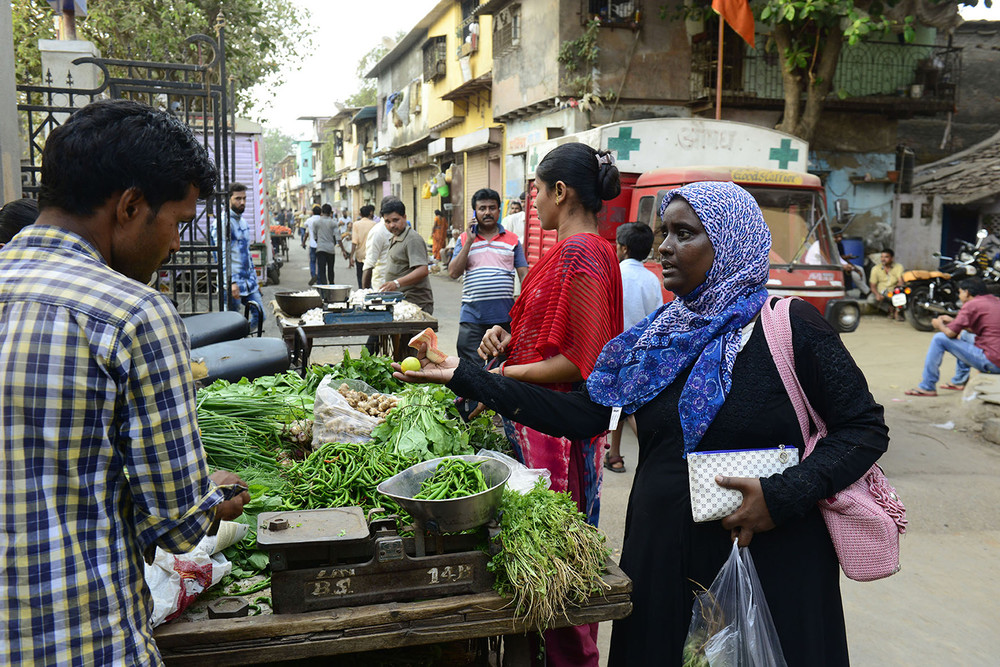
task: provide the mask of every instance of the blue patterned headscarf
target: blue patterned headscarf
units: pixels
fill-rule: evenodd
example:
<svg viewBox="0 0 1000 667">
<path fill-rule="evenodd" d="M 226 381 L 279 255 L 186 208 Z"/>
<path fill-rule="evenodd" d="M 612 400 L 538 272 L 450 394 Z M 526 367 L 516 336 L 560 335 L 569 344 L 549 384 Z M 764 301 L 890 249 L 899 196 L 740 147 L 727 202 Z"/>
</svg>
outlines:
<svg viewBox="0 0 1000 667">
<path fill-rule="evenodd" d="M 669 202 L 678 196 L 690 204 L 706 230 L 716 255 L 704 282 L 689 294 L 675 299 L 606 344 L 587 383 L 590 398 L 601 405 L 621 407 L 629 415 L 660 393 L 688 368 L 694 364 L 680 396 L 679 407 L 685 454 L 695 449 L 724 402 L 732 383 L 732 369 L 741 343 L 741 330 L 758 314 L 765 301 L 771 237 L 758 204 L 746 190 L 730 182 L 698 182 L 670 191 L 659 208 L 661 218 Z"/>
</svg>

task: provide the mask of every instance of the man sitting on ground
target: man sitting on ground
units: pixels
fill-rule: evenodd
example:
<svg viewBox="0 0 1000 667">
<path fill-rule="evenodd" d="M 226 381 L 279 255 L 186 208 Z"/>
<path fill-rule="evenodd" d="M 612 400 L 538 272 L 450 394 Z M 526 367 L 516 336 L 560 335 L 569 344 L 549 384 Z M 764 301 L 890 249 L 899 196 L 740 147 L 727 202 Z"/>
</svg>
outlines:
<svg viewBox="0 0 1000 667">
<path fill-rule="evenodd" d="M 932 324 L 939 332 L 933 337 L 926 357 L 922 380 L 916 389 L 907 390 L 905 395 L 918 396 L 937 396 L 936 386 L 944 353 L 949 352 L 956 357 L 956 369 L 951 383 L 943 385 L 943 389 L 962 390 L 968 380 L 971 367 L 986 373 L 1000 373 L 1000 299 L 987 293 L 985 282 L 979 278 L 967 278 L 959 283 L 959 297 L 962 304 L 956 317 L 942 315 L 932 320 Z"/>
</svg>

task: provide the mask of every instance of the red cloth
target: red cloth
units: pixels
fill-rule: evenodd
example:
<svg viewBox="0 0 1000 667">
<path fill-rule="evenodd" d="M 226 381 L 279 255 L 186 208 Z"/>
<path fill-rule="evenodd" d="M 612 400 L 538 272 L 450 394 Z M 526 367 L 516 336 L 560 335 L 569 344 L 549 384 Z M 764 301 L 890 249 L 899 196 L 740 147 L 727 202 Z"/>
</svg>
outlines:
<svg viewBox="0 0 1000 667">
<path fill-rule="evenodd" d="M 579 368 L 584 380 L 591 374 L 597 358 L 605 344 L 623 331 L 621 276 L 615 251 L 611 244 L 597 234 L 581 233 L 572 235 L 551 248 L 531 270 L 522 285 L 521 293 L 511 311 L 512 338 L 509 345 L 508 367 L 538 362 L 562 354 Z M 570 387 L 563 385 L 547 385 L 565 392 Z"/>
<path fill-rule="evenodd" d="M 964 329 L 975 335 L 974 345 L 983 350 L 987 358 L 995 365 L 1000 366 L 1000 300 L 995 296 L 986 294 L 974 297 L 962 305 L 955 318 L 947 326 L 956 333 L 960 333 Z"/>
<path fill-rule="evenodd" d="M 749 0 L 713 0 L 712 9 L 733 28 L 751 47 L 755 47 L 754 26 L 754 17 L 749 5 Z"/>
</svg>

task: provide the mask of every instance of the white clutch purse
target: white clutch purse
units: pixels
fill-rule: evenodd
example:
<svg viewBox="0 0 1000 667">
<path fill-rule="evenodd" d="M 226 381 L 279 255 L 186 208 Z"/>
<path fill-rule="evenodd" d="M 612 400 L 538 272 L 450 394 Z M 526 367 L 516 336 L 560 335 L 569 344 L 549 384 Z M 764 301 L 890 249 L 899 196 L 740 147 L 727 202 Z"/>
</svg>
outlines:
<svg viewBox="0 0 1000 667">
<path fill-rule="evenodd" d="M 716 475 L 760 478 L 779 473 L 799 463 L 799 454 L 797 448 L 780 445 L 774 448 L 758 449 L 691 452 L 687 456 L 692 514 L 695 522 L 705 522 L 721 519 L 733 513 L 741 505 L 743 497 L 740 491 L 720 487 L 715 481 Z"/>
</svg>

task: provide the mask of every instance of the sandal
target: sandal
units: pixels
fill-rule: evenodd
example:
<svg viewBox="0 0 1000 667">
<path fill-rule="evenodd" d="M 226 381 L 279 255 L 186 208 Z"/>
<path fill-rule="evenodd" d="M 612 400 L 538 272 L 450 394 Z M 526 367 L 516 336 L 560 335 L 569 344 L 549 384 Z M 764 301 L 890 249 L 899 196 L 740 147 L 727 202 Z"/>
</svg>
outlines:
<svg viewBox="0 0 1000 667">
<path fill-rule="evenodd" d="M 604 467 L 609 470 L 616 473 L 625 473 L 627 470 L 624 464 L 624 458 L 620 456 L 611 457 L 609 451 L 605 456 Z M 614 467 L 619 463 L 621 467 Z"/>
<path fill-rule="evenodd" d="M 904 393 L 909 396 L 934 397 L 938 396 L 937 391 L 925 391 L 919 388 L 907 390 Z"/>
<path fill-rule="evenodd" d="M 941 389 L 957 391 L 964 391 L 965 385 L 963 384 L 954 384 L 948 383 L 940 386 Z"/>
</svg>

